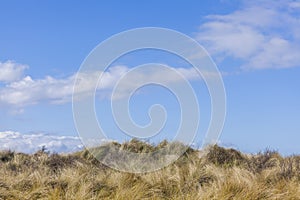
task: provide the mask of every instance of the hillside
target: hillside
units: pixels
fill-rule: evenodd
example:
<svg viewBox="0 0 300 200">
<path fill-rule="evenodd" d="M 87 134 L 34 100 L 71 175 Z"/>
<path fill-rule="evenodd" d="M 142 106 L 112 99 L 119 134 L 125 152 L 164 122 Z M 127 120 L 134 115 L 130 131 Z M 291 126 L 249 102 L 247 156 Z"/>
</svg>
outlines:
<svg viewBox="0 0 300 200">
<path fill-rule="evenodd" d="M 217 146 L 211 146 L 202 157 L 198 156 L 201 152 L 190 148 L 181 158 L 171 165 L 155 172 L 140 174 L 133 174 L 116 171 L 105 166 L 92 157 L 86 150 L 67 155 L 51 154 L 44 150 L 39 151 L 31 155 L 6 151 L 0 152 L 0 199 L 125 199 L 251 199 L 300 199 L 300 156 L 283 157 L 276 152 L 268 150 L 252 155 L 247 155 L 233 149 L 227 149 Z M 153 151 L 159 147 L 134 140 L 126 143 L 117 145 L 135 152 Z"/>
</svg>

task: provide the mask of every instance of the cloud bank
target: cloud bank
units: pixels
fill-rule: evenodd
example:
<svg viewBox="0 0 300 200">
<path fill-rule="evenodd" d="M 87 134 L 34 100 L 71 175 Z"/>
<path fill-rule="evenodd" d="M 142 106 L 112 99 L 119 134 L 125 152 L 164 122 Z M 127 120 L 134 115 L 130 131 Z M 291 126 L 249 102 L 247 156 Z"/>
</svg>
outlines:
<svg viewBox="0 0 300 200">
<path fill-rule="evenodd" d="M 17 132 L 9 131 L 0 132 L 0 150 L 10 150 L 18 152 L 29 153 L 34 153 L 42 149 L 43 145 L 49 151 L 53 153 L 68 153 L 78 151 L 83 149 L 83 146 L 79 138 L 80 137 L 65 136 L 61 136 L 45 134 L 41 133 L 31 134 L 22 134 Z"/>
</svg>

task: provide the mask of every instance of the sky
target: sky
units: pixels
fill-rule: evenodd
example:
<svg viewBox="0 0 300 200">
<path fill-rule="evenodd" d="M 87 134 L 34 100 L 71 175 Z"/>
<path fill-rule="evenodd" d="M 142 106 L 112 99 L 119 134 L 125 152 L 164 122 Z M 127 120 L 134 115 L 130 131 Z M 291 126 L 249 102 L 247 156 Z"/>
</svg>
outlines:
<svg viewBox="0 0 300 200">
<path fill-rule="evenodd" d="M 232 0 L 189 1 L 185 2 L 175 1 L 73 1 L 23 1 L 5 0 L 0 3 L 1 7 L 0 18 L 1 29 L 0 34 L 0 148 L 29 152 L 35 151 L 45 144 L 50 150 L 61 152 L 78 150 L 82 146 L 74 123 L 72 109 L 72 96 L 74 81 L 78 71 L 85 58 L 100 43 L 113 35 L 133 28 L 152 27 L 159 27 L 171 29 L 181 32 L 198 41 L 209 53 L 222 74 L 227 97 L 226 106 L 227 110 L 225 124 L 219 141 L 221 145 L 234 147 L 245 152 L 257 152 L 268 148 L 276 150 L 285 155 L 300 154 L 300 91 L 300 1 L 283 0 L 275 1 L 258 0 L 254 1 Z M 116 60 L 105 73 L 107 84 L 97 91 L 100 97 L 96 102 L 97 117 L 112 140 L 124 141 L 131 138 L 122 134 L 114 122 L 109 108 L 110 102 L 106 97 L 118 79 L 132 68 L 138 65 L 151 62 L 163 63 L 182 72 L 191 83 L 197 94 L 201 115 L 199 135 L 194 141 L 196 145 L 200 144 L 210 119 L 210 99 L 205 83 L 195 73 L 189 64 L 176 56 L 164 52 L 152 50 L 146 50 L 131 53 Z M 180 121 L 178 102 L 170 92 L 160 87 L 151 86 L 140 89 L 139 93 L 133 96 L 130 106 L 132 118 L 138 124 L 144 125 L 150 122 L 146 112 L 152 104 L 161 103 L 168 112 L 168 119 L 162 133 L 150 139 L 150 142 L 165 139 L 172 139 Z M 90 74 L 91 79 L 98 77 Z M 161 73 L 164 78 L 169 75 Z"/>
</svg>

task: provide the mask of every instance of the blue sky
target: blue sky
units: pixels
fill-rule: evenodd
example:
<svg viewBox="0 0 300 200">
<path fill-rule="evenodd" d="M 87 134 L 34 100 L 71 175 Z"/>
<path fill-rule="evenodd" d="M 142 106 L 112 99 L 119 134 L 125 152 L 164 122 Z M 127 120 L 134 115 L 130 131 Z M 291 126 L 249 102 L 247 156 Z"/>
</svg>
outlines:
<svg viewBox="0 0 300 200">
<path fill-rule="evenodd" d="M 275 149 L 285 154 L 300 153 L 300 91 L 300 1 L 266 1 L 260 0 L 253 2 L 244 1 L 215 0 L 211 1 L 191 1 L 185 2 L 163 1 L 133 1 L 129 2 L 117 1 L 41 1 L 1 1 L 0 23 L 1 25 L 0 38 L 0 130 L 1 134 L 18 133 L 16 138 L 21 140 L 23 134 L 45 133 L 57 136 L 77 136 L 76 130 L 74 125 L 70 97 L 72 90 L 72 78 L 89 52 L 102 41 L 115 34 L 129 29 L 143 27 L 162 27 L 177 30 L 195 39 L 207 49 L 222 73 L 227 96 L 227 117 L 220 140 L 221 144 L 234 146 L 246 152 L 255 152 L 268 148 Z M 172 138 L 171 132 L 175 130 L 179 118 L 174 97 L 161 89 L 148 87 L 141 95 L 135 95 L 135 102 L 132 106 L 132 117 L 140 124 L 147 123 L 147 106 L 157 102 L 164 104 L 171 114 L 165 130 L 157 139 Z M 114 62 L 114 66 L 123 66 L 125 70 L 140 64 L 150 62 L 163 62 L 175 68 L 189 68 L 188 64 L 174 56 L 155 51 L 144 51 L 128 55 Z M 204 125 L 200 127 L 200 132 L 205 130 L 210 117 L 210 100 L 204 83 L 198 80 L 191 80 L 200 98 L 201 119 Z M 101 111 L 101 105 L 109 105 L 105 100 L 99 100 L 96 105 L 99 111 L 98 117 L 113 139 L 129 139 L 125 136 L 121 136 L 112 120 L 108 110 Z M 110 75 L 116 75 L 116 70 Z"/>
</svg>

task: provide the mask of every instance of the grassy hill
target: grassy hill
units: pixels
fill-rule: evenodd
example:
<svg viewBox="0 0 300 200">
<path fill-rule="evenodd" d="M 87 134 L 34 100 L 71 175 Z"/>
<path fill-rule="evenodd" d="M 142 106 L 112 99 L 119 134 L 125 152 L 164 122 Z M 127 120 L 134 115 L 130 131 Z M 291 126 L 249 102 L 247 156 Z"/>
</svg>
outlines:
<svg viewBox="0 0 300 200">
<path fill-rule="evenodd" d="M 203 156 L 199 156 L 202 152 L 189 148 L 185 154 L 174 163 L 160 170 L 149 173 L 133 174 L 116 171 L 105 166 L 99 162 L 86 150 L 66 155 L 50 154 L 43 150 L 31 155 L 6 151 L 0 152 L 0 199 L 87 199 L 188 199 L 300 199 L 300 156 L 283 157 L 276 152 L 267 150 L 253 155 L 247 155 L 233 149 L 227 149 L 217 146 L 209 147 Z M 135 140 L 122 144 L 112 144 L 133 152 L 149 152 L 157 150 L 167 142 L 154 146 Z"/>
</svg>

